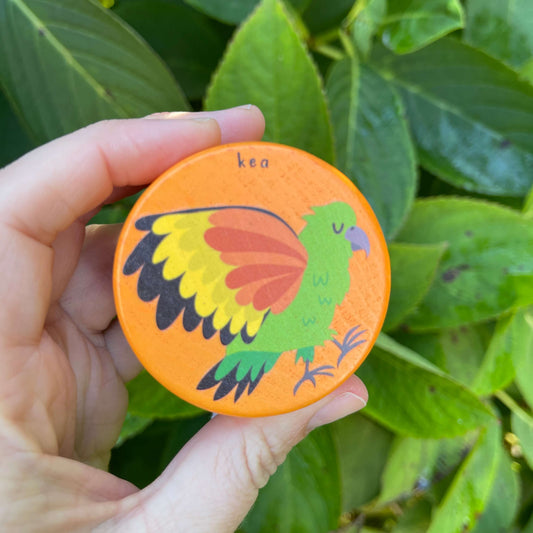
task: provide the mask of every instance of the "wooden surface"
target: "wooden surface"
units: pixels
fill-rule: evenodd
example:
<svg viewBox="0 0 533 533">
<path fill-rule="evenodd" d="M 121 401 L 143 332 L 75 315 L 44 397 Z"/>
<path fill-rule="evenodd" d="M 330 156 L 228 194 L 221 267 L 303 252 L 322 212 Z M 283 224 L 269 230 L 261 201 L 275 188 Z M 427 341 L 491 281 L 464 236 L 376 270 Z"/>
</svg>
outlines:
<svg viewBox="0 0 533 533">
<path fill-rule="evenodd" d="M 320 399 L 344 381 L 359 367 L 374 343 L 384 320 L 390 289 L 390 268 L 386 245 L 377 221 L 364 197 L 344 175 L 326 163 L 298 149 L 267 143 L 241 143 L 217 147 L 192 156 L 167 171 L 147 189 L 133 208 L 123 228 L 115 258 L 114 289 L 118 316 L 128 341 L 142 364 L 160 383 L 185 400 L 210 411 L 242 416 L 265 416 L 294 410 Z M 353 346 L 339 362 L 343 340 L 353 328 Z M 229 318 L 225 335 L 217 329 Z M 308 358 L 308 367 L 308 380 L 302 380 Z M 218 371 L 210 370 L 222 360 Z"/>
</svg>

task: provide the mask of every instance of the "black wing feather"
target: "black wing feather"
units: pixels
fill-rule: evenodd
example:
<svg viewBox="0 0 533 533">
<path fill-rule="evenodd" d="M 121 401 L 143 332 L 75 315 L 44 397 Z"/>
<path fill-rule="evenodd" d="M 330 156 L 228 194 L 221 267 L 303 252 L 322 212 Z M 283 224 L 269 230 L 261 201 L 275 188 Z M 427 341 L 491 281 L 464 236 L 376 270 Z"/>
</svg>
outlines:
<svg viewBox="0 0 533 533">
<path fill-rule="evenodd" d="M 149 232 L 137 245 L 126 261 L 122 271 L 126 275 L 131 275 L 140 270 L 137 286 L 138 296 L 146 303 L 158 298 L 156 313 L 156 323 L 159 330 L 164 330 L 171 326 L 183 311 L 183 326 L 186 331 L 190 332 L 194 330 L 201 324 L 204 338 L 209 339 L 213 337 L 217 331 L 213 324 L 213 314 L 207 317 L 202 317 L 196 312 L 195 303 L 195 295 L 189 298 L 183 298 L 180 291 L 181 277 L 169 281 L 164 279 L 162 274 L 164 262 L 156 264 L 152 263 L 154 252 L 166 235 L 156 235 L 151 231 L 153 224 L 161 215 L 150 215 L 137 220 L 135 225 L 137 229 Z M 218 331 L 222 345 L 229 345 L 237 335 L 230 333 L 230 322 Z M 247 344 L 251 343 L 255 337 L 248 334 L 244 326 L 240 333 L 243 341 Z"/>
</svg>

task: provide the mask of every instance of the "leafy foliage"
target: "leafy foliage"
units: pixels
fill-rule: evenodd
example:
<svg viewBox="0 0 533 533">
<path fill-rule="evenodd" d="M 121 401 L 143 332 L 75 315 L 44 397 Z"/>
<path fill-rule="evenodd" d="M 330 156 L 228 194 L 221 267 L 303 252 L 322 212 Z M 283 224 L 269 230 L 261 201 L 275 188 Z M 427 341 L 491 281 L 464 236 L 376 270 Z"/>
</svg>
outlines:
<svg viewBox="0 0 533 533">
<path fill-rule="evenodd" d="M 0 165 L 7 164 L 36 145 L 98 120 L 182 109 L 211 109 L 254 102 L 262 108 L 267 122 L 266 140 L 297 146 L 335 164 L 361 189 L 374 209 L 389 243 L 392 271 L 392 296 L 383 336 L 358 372 L 368 386 L 371 400 L 364 414 L 352 416 L 314 432 L 292 452 L 264 489 L 241 528 L 241 532 L 462 532 L 533 531 L 533 388 L 533 62 L 533 8 L 530 0 L 194 0 L 0 0 Z M 145 373 L 129 383 L 130 409 L 112 457 L 110 470 L 141 486 L 149 484 L 194 433 L 209 420 L 209 415 L 172 396 Z M 124 220 L 135 198 L 104 208 L 92 222 L 112 223 Z"/>
</svg>

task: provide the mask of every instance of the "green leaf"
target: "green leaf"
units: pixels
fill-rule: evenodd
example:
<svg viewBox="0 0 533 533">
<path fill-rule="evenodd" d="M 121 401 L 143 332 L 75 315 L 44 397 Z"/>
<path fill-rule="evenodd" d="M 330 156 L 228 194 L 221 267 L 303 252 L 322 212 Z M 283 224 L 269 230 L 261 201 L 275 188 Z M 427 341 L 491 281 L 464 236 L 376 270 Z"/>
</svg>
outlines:
<svg viewBox="0 0 533 533">
<path fill-rule="evenodd" d="M 408 314 L 415 310 L 416 306 L 421 302 L 428 291 L 434 279 L 437 268 L 446 249 L 446 244 L 423 245 L 396 243 L 390 243 L 389 250 L 391 265 L 391 296 L 383 330 L 387 331 L 399 326 Z"/>
<path fill-rule="evenodd" d="M 380 488 L 380 480 L 394 436 L 386 429 L 360 414 L 356 414 L 344 418 L 331 425 L 337 445 L 342 484 L 343 512 L 349 512 L 369 502 L 379 494 Z"/>
<path fill-rule="evenodd" d="M 533 187 L 532 187 L 525 200 L 523 209 L 524 215 L 528 218 L 533 218 Z"/>
<path fill-rule="evenodd" d="M 400 56 L 386 52 L 384 48 L 374 47 L 373 64 L 401 90 L 422 164 L 435 175 L 462 189 L 491 195 L 524 196 L 533 183 L 533 130 L 530 126 L 533 121 L 533 86 L 519 80 L 516 73 L 496 60 L 471 47 L 452 38 L 444 38 L 416 53 Z"/>
<path fill-rule="evenodd" d="M 435 281 L 423 301 L 407 320 L 408 326 L 413 330 L 419 331 L 453 327 L 497 317 L 516 307 L 530 303 L 531 295 L 524 290 L 533 273 L 533 224 L 516 211 L 494 204 L 477 200 L 453 198 L 424 199 L 416 202 L 409 218 L 398 235 L 398 240 L 418 244 L 448 243 L 448 248 L 438 269 Z M 521 276 L 524 280 L 522 287 Z"/>
<path fill-rule="evenodd" d="M 439 440 L 420 439 L 404 437 L 397 437 L 391 452 L 388 457 L 387 464 L 382 477 L 382 491 L 378 500 L 384 503 L 408 497 L 421 479 L 425 481 L 430 480 L 438 457 L 439 447 Z"/>
<path fill-rule="evenodd" d="M 10 163 L 27 152 L 31 150 L 34 146 L 23 129 L 5 96 L 0 89 L 0 168 Z"/>
<path fill-rule="evenodd" d="M 467 23 L 463 37 L 470 43 L 512 66 L 517 68 L 522 66 L 528 62 L 533 54 L 533 5 L 530 0 L 469 0 L 467 4 Z"/>
<path fill-rule="evenodd" d="M 413 504 L 407 506 L 400 517 L 396 526 L 392 529 L 392 533 L 426 533 L 430 524 L 432 511 L 432 506 L 430 502 L 424 499 L 419 499 Z"/>
<path fill-rule="evenodd" d="M 129 439 L 120 446 L 113 449 L 109 468 L 110 473 L 129 481 L 138 487 L 143 488 L 152 482 L 161 474 L 168 464 L 180 450 L 210 419 L 209 413 L 202 416 L 184 420 L 159 420 L 154 422 L 141 433 Z"/>
<path fill-rule="evenodd" d="M 202 12 L 218 20 L 231 24 L 238 24 L 242 21 L 253 11 L 254 7 L 258 4 L 259 0 L 185 0 L 185 2 Z"/>
<path fill-rule="evenodd" d="M 310 33 L 314 35 L 320 34 L 338 27 L 348 14 L 354 3 L 354 0 L 337 0 L 327 2 L 323 0 L 311 0 L 308 6 L 304 11 L 302 15 L 303 20 Z"/>
<path fill-rule="evenodd" d="M 523 533 L 533 533 L 533 514 L 531 518 L 529 521 L 522 532 Z"/>
<path fill-rule="evenodd" d="M 1 0 L 0 5 L 0 82 L 19 113 L 24 119 L 38 142 L 44 142 L 101 119 L 142 116 L 157 111 L 186 109 L 187 105 L 179 87 L 162 61 L 133 31 L 111 12 L 93 0 L 58 0 L 50 3 L 37 0 Z"/>
<path fill-rule="evenodd" d="M 335 528 L 340 514 L 340 487 L 339 468 L 335 446 L 331 431 L 328 427 L 321 427 L 314 431 L 290 452 L 286 459 L 259 494 L 257 501 L 245 520 L 242 529 L 248 533 L 270 533 L 274 531 L 287 532 L 323 533 Z"/>
<path fill-rule="evenodd" d="M 282 143 L 306 150 L 329 162 L 333 160 L 333 139 L 324 95 L 318 73 L 292 25 L 280 0 L 264 0 L 260 6 L 237 32 L 215 76 L 207 95 L 206 109 L 224 108 L 247 103 L 257 104 L 266 116 L 266 128 L 264 140 Z"/>
<path fill-rule="evenodd" d="M 401 102 L 392 86 L 377 74 L 364 66 L 360 67 L 353 58 L 347 58 L 335 64 L 328 79 L 327 88 L 336 143 L 337 165 L 358 187 L 370 203 L 386 236 L 391 237 L 400 227 L 411 207 L 414 199 L 417 179 L 415 156 Z"/>
<path fill-rule="evenodd" d="M 513 355 L 517 349 L 522 348 L 516 345 L 522 342 L 520 338 L 520 333 L 515 330 L 521 326 L 517 324 L 517 315 L 513 314 L 509 316 L 501 318 L 497 325 L 492 339 L 489 345 L 484 358 L 472 386 L 473 390 L 478 394 L 483 396 L 487 396 L 498 390 L 506 387 L 512 382 L 515 375 L 515 371 L 513 363 Z"/>
<path fill-rule="evenodd" d="M 516 409 L 511 412 L 511 425 L 513 433 L 519 438 L 524 457 L 533 470 L 533 418 L 524 411 Z"/>
<path fill-rule="evenodd" d="M 473 533 L 499 533 L 508 531 L 518 510 L 520 495 L 520 480 L 519 475 L 512 469 L 512 462 L 506 453 L 500 452 L 502 457 L 497 470 L 493 487 L 487 504 L 473 530 Z"/>
<path fill-rule="evenodd" d="M 420 334 L 396 333 L 395 337 L 397 341 L 418 353 L 460 382 L 469 387 L 471 386 L 478 373 L 485 356 L 492 334 L 492 330 L 489 326 L 481 325 L 475 325 L 443 330 L 434 333 Z"/>
<path fill-rule="evenodd" d="M 129 413 L 127 413 L 119 436 L 115 445 L 117 447 L 121 446 L 125 441 L 143 432 L 153 421 L 153 419 L 144 417 L 135 416 Z"/>
<path fill-rule="evenodd" d="M 371 354 L 356 373 L 365 383 L 369 392 L 369 402 L 365 410 L 366 414 L 401 435 L 424 438 L 440 438 L 461 435 L 476 427 L 489 423 L 493 417 L 491 413 L 475 395 L 463 386 L 448 377 L 441 371 L 414 352 L 381 334 Z"/>
<path fill-rule="evenodd" d="M 203 13 L 220 21 L 231 24 L 239 24 L 252 13 L 254 8 L 260 3 L 260 0 L 184 0 L 184 1 Z M 286 0 L 296 11 L 303 11 L 308 5 L 310 0 Z"/>
<path fill-rule="evenodd" d="M 390 49 L 399 54 L 403 54 L 413 52 L 433 42 L 447 34 L 464 26 L 464 16 L 463 9 L 459 0 L 391 0 L 387 14 L 383 21 L 383 43 Z"/>
<path fill-rule="evenodd" d="M 129 405 L 128 410 L 130 414 L 137 416 L 149 418 L 183 418 L 197 416 L 205 411 L 184 401 L 173 394 L 161 385 L 145 371 L 144 371 L 131 381 L 127 383 L 127 387 L 129 395 Z"/>
<path fill-rule="evenodd" d="M 387 0 L 365 0 L 356 4 L 357 14 L 352 26 L 351 33 L 352 40 L 360 56 L 366 60 L 371 50 L 373 38 L 378 31 L 381 25 L 387 9 Z"/>
<path fill-rule="evenodd" d="M 533 307 L 518 310 L 513 319 L 511 334 L 513 339 L 513 362 L 516 372 L 516 376 L 515 381 L 528 405 L 533 409 L 533 388 L 531 385 L 531 378 L 533 375 L 533 345 Z"/>
<path fill-rule="evenodd" d="M 216 22 L 181 2 L 174 0 L 121 0 L 114 11 L 143 36 L 166 63 L 190 100 L 199 100 L 203 97 L 211 76 L 223 54 L 229 34 L 229 28 Z"/>
<path fill-rule="evenodd" d="M 464 462 L 434 515 L 428 533 L 460 533 L 470 530 L 487 505 L 495 480 L 502 454 L 500 443 L 500 429 L 497 423 L 493 423 L 481 433 L 478 441 Z"/>
</svg>

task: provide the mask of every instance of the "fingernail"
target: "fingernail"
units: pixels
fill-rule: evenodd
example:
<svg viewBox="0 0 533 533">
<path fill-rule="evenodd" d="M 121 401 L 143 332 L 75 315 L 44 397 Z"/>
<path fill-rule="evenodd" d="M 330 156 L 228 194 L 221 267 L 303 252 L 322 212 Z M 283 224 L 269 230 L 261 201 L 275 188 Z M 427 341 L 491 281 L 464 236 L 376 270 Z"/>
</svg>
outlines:
<svg viewBox="0 0 533 533">
<path fill-rule="evenodd" d="M 249 110 L 253 107 L 252 104 L 246 104 L 244 105 L 238 106 L 237 109 L 244 109 Z"/>
<path fill-rule="evenodd" d="M 362 398 L 350 392 L 347 392 L 342 394 L 324 406 L 313 416 L 308 425 L 308 430 L 310 431 L 320 426 L 333 422 L 358 411 L 364 408 L 367 402 Z"/>
<path fill-rule="evenodd" d="M 160 112 L 151 114 L 144 117 L 146 119 L 182 119 L 186 117 L 192 113 L 185 111 L 179 111 L 177 112 Z"/>
</svg>

